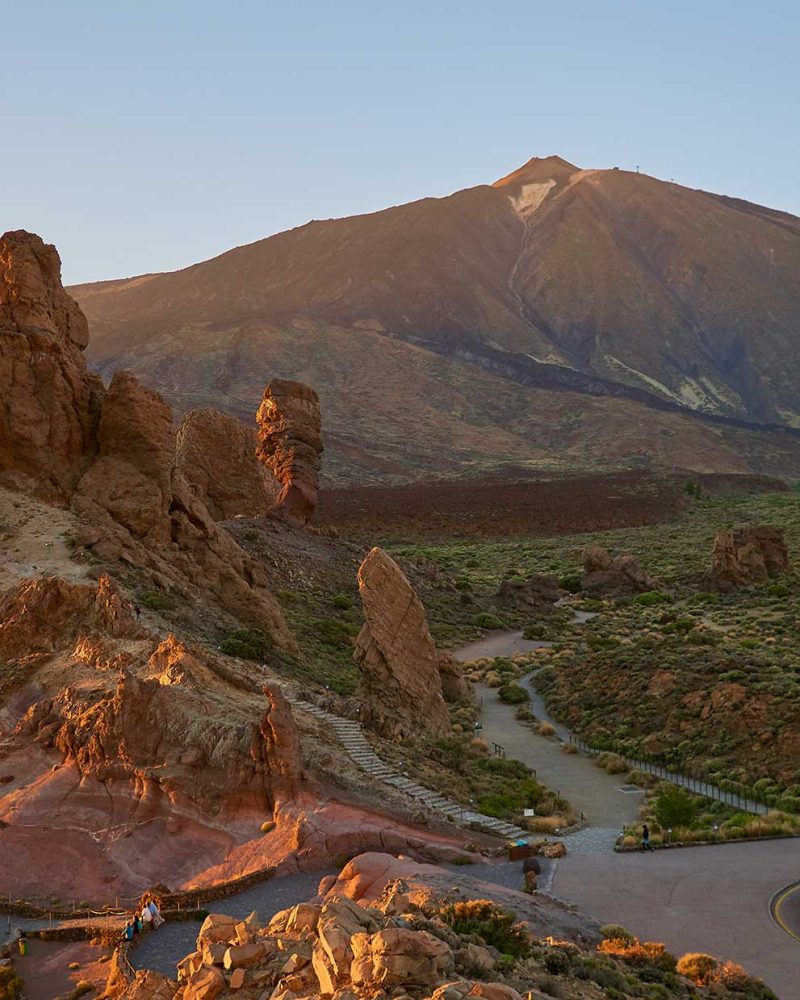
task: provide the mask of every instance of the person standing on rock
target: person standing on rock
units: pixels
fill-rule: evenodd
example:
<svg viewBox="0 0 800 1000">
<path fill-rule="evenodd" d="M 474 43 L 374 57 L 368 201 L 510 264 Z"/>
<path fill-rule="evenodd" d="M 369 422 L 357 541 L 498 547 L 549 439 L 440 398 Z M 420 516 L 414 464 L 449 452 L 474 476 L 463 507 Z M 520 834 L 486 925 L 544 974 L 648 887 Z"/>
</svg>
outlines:
<svg viewBox="0 0 800 1000">
<path fill-rule="evenodd" d="M 653 851 L 653 847 L 650 843 L 650 834 L 648 825 L 644 823 L 642 830 L 642 851 Z"/>
</svg>

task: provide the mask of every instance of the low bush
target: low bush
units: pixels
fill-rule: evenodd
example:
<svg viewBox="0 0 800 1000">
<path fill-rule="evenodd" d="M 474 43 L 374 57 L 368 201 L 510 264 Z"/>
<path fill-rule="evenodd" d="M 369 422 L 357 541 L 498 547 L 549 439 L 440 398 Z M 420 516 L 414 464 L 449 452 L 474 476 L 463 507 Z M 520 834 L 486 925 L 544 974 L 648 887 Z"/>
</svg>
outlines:
<svg viewBox="0 0 800 1000">
<path fill-rule="evenodd" d="M 652 606 L 670 603 L 670 598 L 666 595 L 659 591 L 654 590 L 638 594 L 634 599 L 634 603 L 641 606 Z"/>
<path fill-rule="evenodd" d="M 473 623 L 476 627 L 488 630 L 502 630 L 505 626 L 504 622 L 495 615 L 487 612 L 483 612 L 475 617 Z"/>
<path fill-rule="evenodd" d="M 270 642 L 262 631 L 257 629 L 239 629 L 228 634 L 221 644 L 221 651 L 227 655 L 255 661 L 263 660 L 269 651 L 270 647 Z"/>
<path fill-rule="evenodd" d="M 23 982 L 17 975 L 13 967 L 8 967 L 4 968 L 0 968 L 0 1000 L 17 1000 L 22 996 Z"/>
<path fill-rule="evenodd" d="M 502 685 L 498 690 L 498 698 L 506 704 L 517 705 L 528 701 L 528 695 L 524 688 L 514 682 L 509 682 Z"/>
<path fill-rule="evenodd" d="M 518 922 L 514 914 L 485 899 L 474 899 L 450 904 L 440 909 L 436 915 L 456 933 L 463 935 L 478 934 L 487 945 L 496 948 L 503 954 L 508 954 L 520 959 L 530 952 L 532 940 L 524 925 Z"/>
<path fill-rule="evenodd" d="M 703 986 L 709 983 L 711 975 L 717 967 L 718 963 L 713 956 L 703 953 L 687 953 L 678 960 L 676 970 L 679 974 L 691 979 L 697 985 Z"/>
<path fill-rule="evenodd" d="M 168 610 L 174 607 L 174 601 L 168 594 L 153 590 L 148 590 L 141 593 L 138 599 L 140 604 L 150 610 L 159 611 L 164 610 Z"/>
</svg>

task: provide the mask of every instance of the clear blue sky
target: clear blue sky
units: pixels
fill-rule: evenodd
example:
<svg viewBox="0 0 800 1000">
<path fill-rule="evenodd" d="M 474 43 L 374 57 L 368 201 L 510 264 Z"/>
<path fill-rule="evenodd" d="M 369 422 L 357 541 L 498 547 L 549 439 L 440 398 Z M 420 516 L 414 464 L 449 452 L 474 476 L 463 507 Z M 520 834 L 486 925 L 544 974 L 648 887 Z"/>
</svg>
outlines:
<svg viewBox="0 0 800 1000">
<path fill-rule="evenodd" d="M 78 281 L 178 268 L 308 220 L 353 214 L 493 180 L 535 155 L 559 154 L 582 167 L 632 167 L 691 186 L 737 195 L 800 214 L 800 58 L 800 6 L 792 0 L 745 3 L 740 0 L 572 0 L 568 3 L 515 0 L 281 0 L 0 0 L 0 49 L 3 55 L 2 150 L 0 157 L 0 230 L 23 227 L 36 231 L 60 248 L 66 281 Z"/>
</svg>

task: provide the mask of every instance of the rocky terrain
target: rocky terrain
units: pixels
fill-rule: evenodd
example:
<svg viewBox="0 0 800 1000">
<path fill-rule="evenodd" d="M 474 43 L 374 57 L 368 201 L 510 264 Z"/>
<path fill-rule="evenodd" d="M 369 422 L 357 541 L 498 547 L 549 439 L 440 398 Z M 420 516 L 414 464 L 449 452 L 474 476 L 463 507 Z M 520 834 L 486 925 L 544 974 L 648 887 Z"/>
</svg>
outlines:
<svg viewBox="0 0 800 1000">
<path fill-rule="evenodd" d="M 304 526 L 313 512 L 321 448 L 319 407 L 312 389 L 273 381 L 258 414 L 258 433 L 214 411 L 193 411 L 176 430 L 169 405 L 127 372 L 116 372 L 107 388 L 85 367 L 86 320 L 61 286 L 58 253 L 31 234 L 16 231 L 0 239 L 0 381 L 3 385 L 0 571 L 0 877 L 5 891 L 32 896 L 63 894 L 99 901 L 140 891 L 151 880 L 213 884 L 271 866 L 314 867 L 344 847 L 386 846 L 386 812 L 393 816 L 392 843 L 426 856 L 462 849 L 463 835 L 414 826 L 414 805 L 365 779 L 355 762 L 336 761 L 318 720 L 293 710 L 282 693 L 289 664 L 302 673 L 306 656 L 272 588 L 307 576 L 306 563 L 316 561 L 322 578 L 336 547 Z M 269 552 L 248 553 L 224 524 L 252 524 L 254 537 L 274 539 Z M 352 553 L 348 549 L 337 558 L 356 580 Z"/>
<path fill-rule="evenodd" d="M 672 957 L 659 942 L 641 942 L 620 927 L 601 928 L 548 896 L 531 896 L 379 854 L 366 854 L 352 860 L 339 874 L 322 881 L 317 898 L 279 912 L 264 926 L 255 912 L 242 921 L 216 913 L 207 917 L 197 937 L 197 948 L 178 965 L 179 980 L 144 971 L 130 984 L 110 982 L 109 993 L 124 1000 L 210 1000 L 229 997 L 290 999 L 332 996 L 336 1000 L 381 1000 L 388 997 L 439 1000 L 480 997 L 490 1000 L 557 997 L 591 1000 L 604 996 L 741 998 L 745 1000 L 768 1000 L 775 995 L 737 966 L 701 956 Z"/>
<path fill-rule="evenodd" d="M 800 221 L 788 214 L 622 170 L 585 170 L 554 157 L 534 159 L 501 181 L 363 216 L 314 222 L 173 273 L 83 285 L 72 289 L 92 322 L 91 361 L 105 376 L 127 367 L 158 389 L 180 412 L 200 404 L 216 406 L 248 420 L 264 389 L 257 373 L 266 366 L 281 377 L 314 384 L 326 414 L 327 477 L 339 482 L 414 481 L 416 474 L 452 476 L 507 464 L 593 469 L 648 462 L 663 468 L 792 474 L 797 470 L 800 418 L 795 337 L 800 309 Z"/>
</svg>

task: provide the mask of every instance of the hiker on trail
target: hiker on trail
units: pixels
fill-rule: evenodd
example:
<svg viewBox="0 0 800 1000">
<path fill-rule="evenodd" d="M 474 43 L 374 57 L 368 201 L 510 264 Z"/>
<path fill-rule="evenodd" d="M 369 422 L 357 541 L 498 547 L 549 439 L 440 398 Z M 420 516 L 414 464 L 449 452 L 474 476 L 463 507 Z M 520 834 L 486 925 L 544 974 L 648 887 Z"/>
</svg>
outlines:
<svg viewBox="0 0 800 1000">
<path fill-rule="evenodd" d="M 140 620 L 141 616 L 141 610 L 140 606 L 136 605 L 134 607 L 134 611 L 137 622 Z"/>
<path fill-rule="evenodd" d="M 125 925 L 123 932 L 123 942 L 130 943 L 134 940 L 135 934 L 135 917 Z"/>
<path fill-rule="evenodd" d="M 650 836 L 649 827 L 644 823 L 642 830 L 642 852 L 654 850 L 650 842 Z"/>
<path fill-rule="evenodd" d="M 524 889 L 526 893 L 533 894 L 537 889 L 538 881 L 538 877 L 541 871 L 541 867 L 538 858 L 532 856 L 527 858 L 523 861 Z"/>
<path fill-rule="evenodd" d="M 154 930 L 164 923 L 164 919 L 161 914 L 158 906 L 155 900 L 151 900 L 148 905 L 148 908 L 152 917 Z"/>
<path fill-rule="evenodd" d="M 27 941 L 25 933 L 26 932 L 19 930 L 18 945 L 19 954 L 23 957 L 27 955 Z"/>
<path fill-rule="evenodd" d="M 142 906 L 141 917 L 143 924 L 143 929 L 147 930 L 151 929 L 153 921 L 153 915 L 147 902 Z"/>
</svg>

